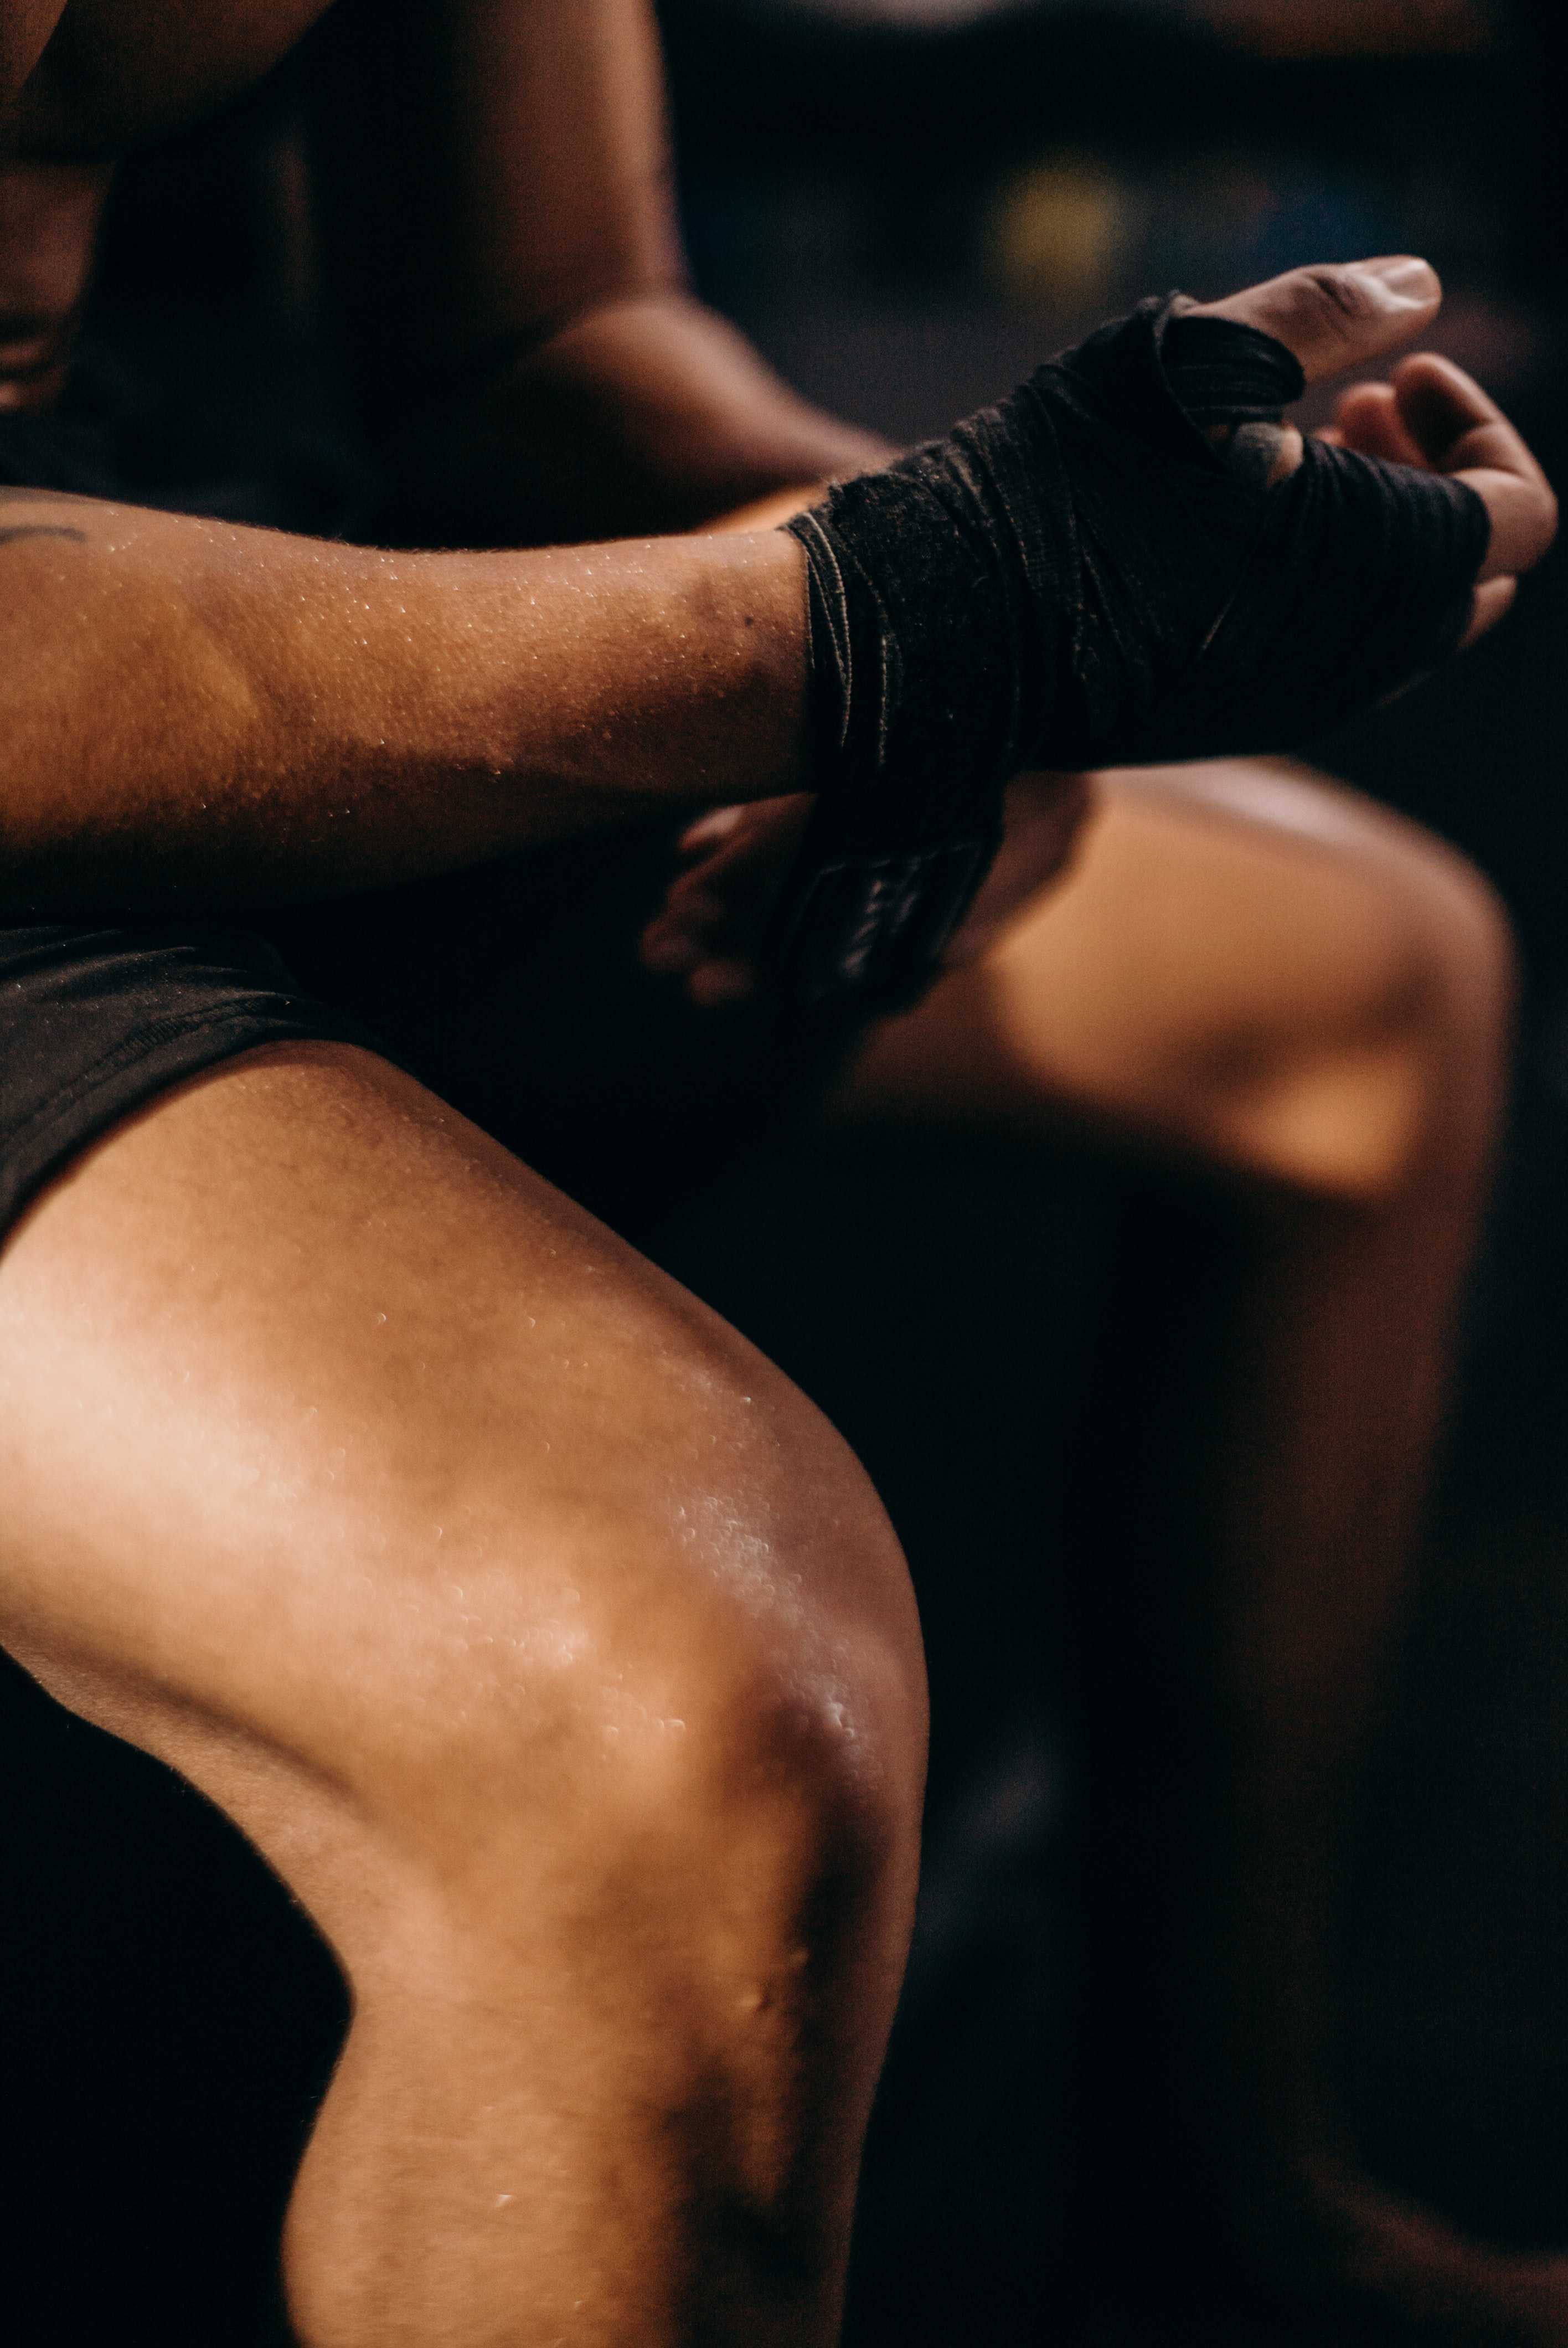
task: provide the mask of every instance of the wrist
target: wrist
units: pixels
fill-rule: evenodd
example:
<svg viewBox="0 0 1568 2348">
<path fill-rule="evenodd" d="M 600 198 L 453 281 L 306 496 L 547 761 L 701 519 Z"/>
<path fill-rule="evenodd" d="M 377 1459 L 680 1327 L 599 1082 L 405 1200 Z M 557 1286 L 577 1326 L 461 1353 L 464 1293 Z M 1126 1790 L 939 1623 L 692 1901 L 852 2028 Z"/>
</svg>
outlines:
<svg viewBox="0 0 1568 2348">
<path fill-rule="evenodd" d="M 411 697 L 431 728 L 420 756 L 446 772 L 466 820 L 484 822 L 488 853 L 630 822 L 799 790 L 806 765 L 804 561 L 794 541 L 772 531 L 692 536 L 521 553 L 466 553 L 424 558 L 441 608 L 440 624 L 425 639 L 425 664 Z"/>
</svg>

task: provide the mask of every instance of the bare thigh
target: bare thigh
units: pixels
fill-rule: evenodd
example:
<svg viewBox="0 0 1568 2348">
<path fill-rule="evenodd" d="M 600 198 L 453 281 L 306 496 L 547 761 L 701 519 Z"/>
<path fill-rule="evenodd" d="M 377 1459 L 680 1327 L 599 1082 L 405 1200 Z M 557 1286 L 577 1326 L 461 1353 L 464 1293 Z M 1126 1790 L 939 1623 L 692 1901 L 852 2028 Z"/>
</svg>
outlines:
<svg viewBox="0 0 1568 2348">
<path fill-rule="evenodd" d="M 5 1643 L 69 1704 L 173 1760 L 225 1804 L 298 1886 L 335 1939 L 363 1937 L 365 1870 L 441 1867 L 526 1808 L 537 1870 L 539 1818 L 569 1822 L 601 1797 L 618 1745 L 667 1756 L 704 1703 L 732 1722 L 753 1701 L 786 1743 L 800 1721 L 918 1752 L 919 1664 L 913 1615 L 896 1549 L 856 1463 L 809 1405 L 733 1331 L 464 1120 L 371 1055 L 327 1045 L 253 1053 L 164 1098 L 94 1148 L 34 1205 L 0 1257 L 0 1615 Z"/>
<path fill-rule="evenodd" d="M 1473 1156 L 1472 1124 L 1495 1117 L 1512 972 L 1507 925 L 1481 877 L 1432 837 L 1326 778 L 1279 762 L 1238 761 L 1097 778 L 1098 802 L 1069 874 L 1026 907 L 977 962 L 948 975 L 918 1007 L 872 1034 L 834 1102 L 836 1115 L 937 1117 L 966 1123 L 1078 1127 L 1214 1169 L 1367 1202 L 1399 1190 L 1440 1123 L 1460 1121 Z"/>
</svg>

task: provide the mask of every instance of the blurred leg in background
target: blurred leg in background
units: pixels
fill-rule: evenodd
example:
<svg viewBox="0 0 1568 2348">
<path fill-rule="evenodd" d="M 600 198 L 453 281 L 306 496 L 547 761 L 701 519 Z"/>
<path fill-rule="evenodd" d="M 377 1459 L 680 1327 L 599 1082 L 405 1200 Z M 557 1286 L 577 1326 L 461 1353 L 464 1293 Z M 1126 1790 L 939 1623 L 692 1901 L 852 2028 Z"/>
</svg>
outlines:
<svg viewBox="0 0 1568 2348">
<path fill-rule="evenodd" d="M 954 1126 L 1059 1140 L 1075 1127 L 1224 1195 L 1229 1237 L 1223 1279 L 1178 1338 L 1152 1334 L 1173 1375 L 1159 1405 L 1167 1423 L 1142 1471 L 1121 1446 L 1102 1554 L 1115 1571 L 1130 1481 L 1149 1587 L 1107 1622 L 1153 1646 L 1175 1743 L 1161 1774 L 1184 1796 L 1172 1921 L 1178 2144 L 1207 2172 L 1242 2247 L 1278 2283 L 1313 2292 L 1374 2278 L 1395 2303 L 1442 2295 L 1425 2245 L 1356 2244 L 1343 2226 L 1358 2161 L 1338 2106 L 1335 1952 L 1357 1766 L 1381 1700 L 1448 1382 L 1460 1294 L 1476 1244 L 1502 1107 L 1512 1002 L 1512 946 L 1496 901 L 1471 867 L 1409 826 L 1293 769 L 1240 765 L 1111 777 L 1074 875 L 974 964 L 870 1040 L 834 1107 L 843 1120 Z"/>
</svg>

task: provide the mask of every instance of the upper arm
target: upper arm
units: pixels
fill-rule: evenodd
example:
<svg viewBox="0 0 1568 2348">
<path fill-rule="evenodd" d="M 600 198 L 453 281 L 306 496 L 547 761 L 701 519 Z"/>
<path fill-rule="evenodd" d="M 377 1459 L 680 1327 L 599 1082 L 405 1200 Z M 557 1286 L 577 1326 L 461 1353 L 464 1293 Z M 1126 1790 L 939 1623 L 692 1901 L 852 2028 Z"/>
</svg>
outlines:
<svg viewBox="0 0 1568 2348">
<path fill-rule="evenodd" d="M 374 378 L 390 391 L 403 373 L 413 386 L 507 340 L 540 333 L 592 304 L 677 283 L 682 271 L 670 193 L 659 48 L 649 0 L 341 0 L 324 32 L 313 119 L 331 295 Z"/>
<path fill-rule="evenodd" d="M 10 147 L 9 126 L 15 108 L 65 10 L 65 0 L 0 0 L 0 152 Z"/>
</svg>

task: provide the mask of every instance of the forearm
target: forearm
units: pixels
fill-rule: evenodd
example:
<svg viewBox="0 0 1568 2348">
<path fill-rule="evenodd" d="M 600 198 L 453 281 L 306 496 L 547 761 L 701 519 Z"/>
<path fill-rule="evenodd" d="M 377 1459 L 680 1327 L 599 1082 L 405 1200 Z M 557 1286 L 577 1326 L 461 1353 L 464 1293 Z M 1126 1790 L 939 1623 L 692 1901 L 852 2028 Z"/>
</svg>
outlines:
<svg viewBox="0 0 1568 2348">
<path fill-rule="evenodd" d="M 801 785 L 804 659 L 800 551 L 778 533 L 658 541 L 528 554 L 386 554 L 41 493 L 9 496 L 0 549 L 0 909 L 250 900 L 333 892 L 405 879 L 672 809 L 769 796 Z"/>
</svg>

